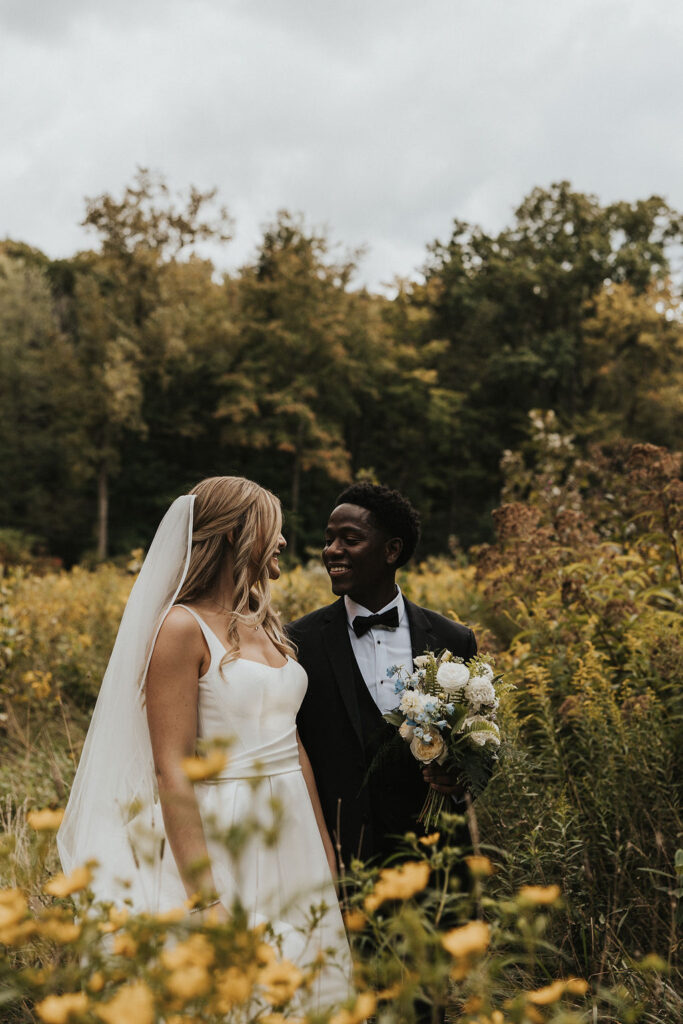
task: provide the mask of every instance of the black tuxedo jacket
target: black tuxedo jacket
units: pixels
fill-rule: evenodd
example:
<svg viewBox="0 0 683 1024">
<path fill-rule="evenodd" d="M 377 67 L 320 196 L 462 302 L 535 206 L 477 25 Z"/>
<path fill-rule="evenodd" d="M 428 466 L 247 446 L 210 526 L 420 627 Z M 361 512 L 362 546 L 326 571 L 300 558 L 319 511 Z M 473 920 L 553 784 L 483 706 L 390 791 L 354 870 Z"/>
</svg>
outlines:
<svg viewBox="0 0 683 1024">
<path fill-rule="evenodd" d="M 385 722 L 363 682 L 350 642 L 344 598 L 299 619 L 287 626 L 288 635 L 298 648 L 298 659 L 308 674 L 308 688 L 297 719 L 300 737 L 311 761 L 327 826 L 332 836 L 338 836 L 346 865 L 352 857 L 388 856 L 396 846 L 396 837 L 414 828 L 428 789 L 419 766 L 404 741 L 389 743 L 396 729 Z M 405 600 L 410 629 L 413 658 L 429 650 L 438 652 L 445 648 L 468 661 L 478 649 L 472 630 Z"/>
</svg>

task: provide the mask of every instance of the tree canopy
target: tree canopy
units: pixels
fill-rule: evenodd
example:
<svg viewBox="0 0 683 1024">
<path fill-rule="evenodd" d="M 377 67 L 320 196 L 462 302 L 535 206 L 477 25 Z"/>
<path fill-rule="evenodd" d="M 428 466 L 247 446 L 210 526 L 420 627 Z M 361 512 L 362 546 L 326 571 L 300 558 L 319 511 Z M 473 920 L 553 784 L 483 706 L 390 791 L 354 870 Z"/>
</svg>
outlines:
<svg viewBox="0 0 683 1024">
<path fill-rule="evenodd" d="M 172 196 L 163 181 L 142 170 L 119 198 L 106 194 L 86 201 L 84 222 L 96 235 L 96 248 L 56 262 L 19 241 L 0 242 L 0 456 L 4 468 L 0 507 L 0 528 L 22 530 L 64 561 L 118 554 L 146 542 L 167 502 L 204 476 L 231 473 L 251 476 L 280 495 L 285 509 L 291 553 L 301 558 L 318 546 L 329 509 L 341 485 L 354 478 L 371 478 L 402 489 L 420 509 L 424 519 L 423 554 L 487 539 L 502 482 L 501 458 L 529 438 L 531 410 L 550 411 L 578 446 L 619 438 L 675 446 L 681 428 L 681 294 L 669 264 L 671 250 L 682 241 L 682 218 L 659 197 L 606 205 L 563 182 L 533 190 L 518 207 L 510 226 L 495 235 L 456 219 L 446 241 L 435 241 L 427 250 L 422 274 L 398 283 L 392 298 L 354 287 L 357 254 L 341 254 L 326 233 L 309 229 L 303 216 L 282 210 L 265 229 L 254 258 L 237 273 L 220 275 L 196 250 L 199 243 L 229 244 L 233 223 L 212 192 Z"/>
</svg>

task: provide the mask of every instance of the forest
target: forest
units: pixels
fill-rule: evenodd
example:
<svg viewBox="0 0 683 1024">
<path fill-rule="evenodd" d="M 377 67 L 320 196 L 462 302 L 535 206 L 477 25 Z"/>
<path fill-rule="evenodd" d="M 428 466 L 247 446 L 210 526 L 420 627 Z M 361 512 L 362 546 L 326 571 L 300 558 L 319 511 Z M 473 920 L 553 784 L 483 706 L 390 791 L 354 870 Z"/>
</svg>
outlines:
<svg viewBox="0 0 683 1024">
<path fill-rule="evenodd" d="M 266 227 L 253 260 L 234 274 L 221 273 L 195 250 L 205 244 L 229 247 L 233 223 L 213 192 L 172 195 L 162 179 L 141 170 L 119 197 L 106 194 L 86 200 L 84 216 L 94 248 L 57 261 L 17 240 L 0 243 L 0 539 L 6 560 L 32 555 L 90 564 L 146 545 L 168 501 L 208 474 L 248 475 L 278 493 L 284 505 L 291 564 L 317 552 L 330 505 L 345 482 L 365 477 L 401 489 L 423 513 L 422 557 L 489 540 L 503 480 L 502 461 L 530 441 L 532 410 L 552 411 L 561 432 L 572 436 L 580 450 L 625 439 L 675 447 L 681 425 L 681 310 L 675 260 L 681 246 L 682 217 L 658 197 L 606 205 L 563 182 L 531 191 L 499 235 L 457 220 L 425 252 L 424 265 L 414 279 L 393 281 L 390 297 L 353 286 L 360 254 L 344 252 L 328 235 L 307 227 L 304 216 L 283 211 Z"/>
</svg>

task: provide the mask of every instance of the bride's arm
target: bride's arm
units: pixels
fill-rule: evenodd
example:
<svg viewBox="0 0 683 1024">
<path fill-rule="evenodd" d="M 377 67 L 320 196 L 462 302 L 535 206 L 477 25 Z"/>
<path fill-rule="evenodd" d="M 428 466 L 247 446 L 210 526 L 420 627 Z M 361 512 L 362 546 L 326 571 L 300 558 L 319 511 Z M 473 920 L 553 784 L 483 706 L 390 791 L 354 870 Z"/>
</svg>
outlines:
<svg viewBox="0 0 683 1024">
<path fill-rule="evenodd" d="M 188 895 L 214 892 L 214 884 L 202 822 L 193 786 L 182 769 L 182 757 L 194 756 L 197 732 L 198 681 L 205 656 L 204 640 L 196 624 L 187 613 L 173 608 L 160 629 L 150 663 L 146 685 L 146 709 L 160 799 L 167 838 Z"/>
<path fill-rule="evenodd" d="M 297 731 L 296 735 L 299 751 L 299 759 L 305 781 L 308 789 L 309 795 L 325 850 L 332 877 L 336 881 L 338 874 L 335 850 L 326 825 L 312 767 L 310 761 Z"/>
</svg>

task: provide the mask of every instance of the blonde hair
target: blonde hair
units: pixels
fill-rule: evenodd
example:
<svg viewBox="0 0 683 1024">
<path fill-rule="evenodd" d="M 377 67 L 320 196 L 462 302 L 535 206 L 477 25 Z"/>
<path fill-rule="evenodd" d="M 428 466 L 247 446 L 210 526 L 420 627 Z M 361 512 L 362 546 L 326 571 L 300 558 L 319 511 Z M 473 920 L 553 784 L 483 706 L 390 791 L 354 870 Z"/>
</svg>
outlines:
<svg viewBox="0 0 683 1024">
<path fill-rule="evenodd" d="M 227 553 L 232 548 L 233 562 L 233 606 L 229 613 L 227 629 L 228 653 L 223 662 L 235 660 L 239 655 L 240 647 L 238 628 L 240 623 L 255 626 L 261 625 L 278 650 L 285 656 L 294 653 L 294 649 L 287 639 L 277 614 L 272 606 L 268 565 L 276 548 L 282 525 L 281 503 L 274 494 L 252 481 L 240 477 L 223 476 L 204 479 L 188 493 L 196 495 L 194 503 L 192 545 L 188 570 L 176 603 L 187 603 L 203 599 L 216 582 L 224 566 Z"/>
</svg>

